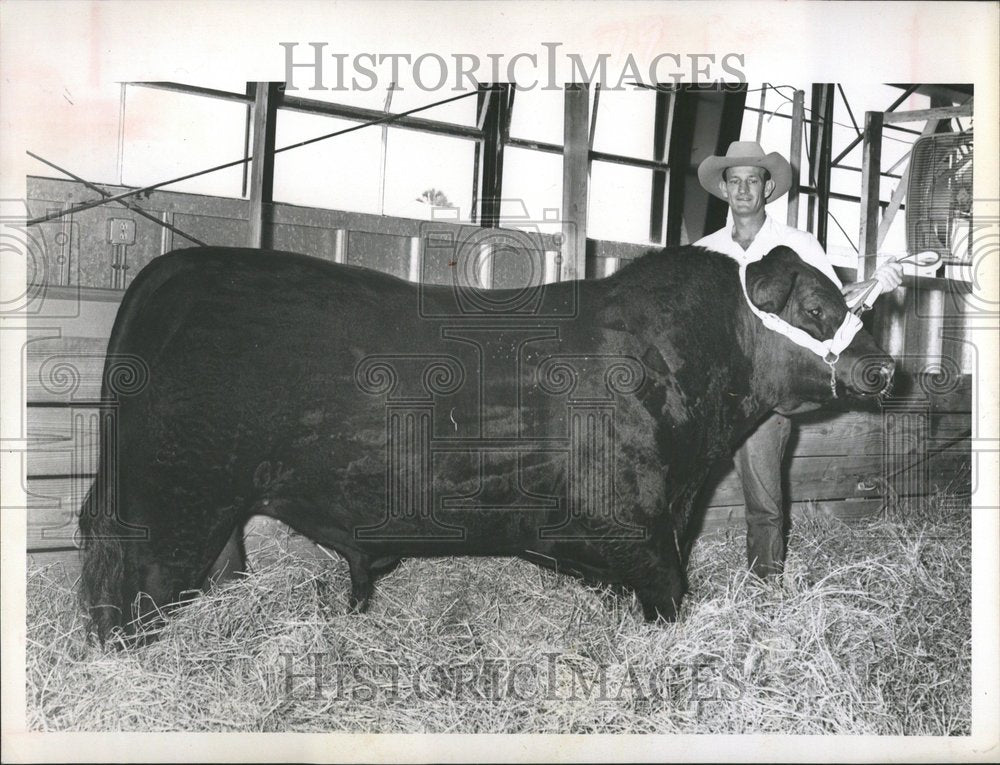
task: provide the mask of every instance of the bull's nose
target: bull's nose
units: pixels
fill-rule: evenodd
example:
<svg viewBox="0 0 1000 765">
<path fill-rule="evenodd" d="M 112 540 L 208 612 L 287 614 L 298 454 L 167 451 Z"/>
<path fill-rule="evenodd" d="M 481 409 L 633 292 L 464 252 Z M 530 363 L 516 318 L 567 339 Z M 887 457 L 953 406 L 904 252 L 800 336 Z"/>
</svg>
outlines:
<svg viewBox="0 0 1000 765">
<path fill-rule="evenodd" d="M 882 363 L 879 368 L 879 374 L 883 382 L 882 388 L 880 392 L 881 395 L 886 395 L 891 390 L 895 368 L 895 362 L 891 359 L 889 359 Z"/>
<path fill-rule="evenodd" d="M 890 391 L 895 370 L 895 364 L 888 356 L 880 355 L 866 357 L 852 367 L 848 387 L 856 393 L 865 396 L 876 396 L 885 397 Z"/>
</svg>

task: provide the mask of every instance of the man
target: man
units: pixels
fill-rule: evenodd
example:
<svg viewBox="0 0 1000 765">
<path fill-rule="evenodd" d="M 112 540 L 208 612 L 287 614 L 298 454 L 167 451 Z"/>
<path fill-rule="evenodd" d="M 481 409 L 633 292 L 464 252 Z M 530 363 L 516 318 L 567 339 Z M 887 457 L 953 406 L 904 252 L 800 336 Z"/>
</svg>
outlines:
<svg viewBox="0 0 1000 765">
<path fill-rule="evenodd" d="M 820 243 L 814 236 L 779 222 L 765 213 L 765 205 L 787 192 L 793 182 L 790 164 L 777 152 L 766 154 L 757 142 L 733 142 L 724 156 L 710 156 L 699 165 L 698 178 L 705 190 L 729 203 L 732 223 L 694 243 L 725 254 L 742 263 L 756 261 L 778 245 L 790 247 L 807 263 L 817 268 L 840 287 L 849 305 L 862 299 L 876 281 L 885 293 L 896 289 L 902 281 L 902 267 L 894 261 L 883 263 L 870 280 L 842 286 Z M 748 562 L 752 572 L 763 578 L 781 572 L 785 556 L 784 519 L 781 470 L 791 425 L 787 417 L 773 412 L 747 439 L 734 456 L 734 464 L 741 481 L 746 509 Z"/>
</svg>

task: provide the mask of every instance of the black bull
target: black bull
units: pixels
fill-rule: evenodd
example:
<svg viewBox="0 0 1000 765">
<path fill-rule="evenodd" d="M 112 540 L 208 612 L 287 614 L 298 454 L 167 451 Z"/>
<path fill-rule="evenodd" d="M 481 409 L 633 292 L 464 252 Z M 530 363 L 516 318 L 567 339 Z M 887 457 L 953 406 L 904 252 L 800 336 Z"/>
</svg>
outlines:
<svg viewBox="0 0 1000 765">
<path fill-rule="evenodd" d="M 636 591 L 646 619 L 674 619 L 684 591 L 694 499 L 714 462 L 731 452 L 766 412 L 831 400 L 831 368 L 816 355 L 763 326 L 746 305 L 734 260 L 696 247 L 651 252 L 606 279 L 553 284 L 520 291 L 486 291 L 417 285 L 377 272 L 288 253 L 216 248 L 172 252 L 150 263 L 126 292 L 112 332 L 105 369 L 101 468 L 79 518 L 85 547 L 82 592 L 99 636 L 149 615 L 200 585 L 225 548 L 241 563 L 243 524 L 254 514 L 270 515 L 342 555 L 350 565 L 352 608 L 365 609 L 376 578 L 407 556 L 512 555 Z M 835 285 L 786 248 L 777 248 L 746 272 L 752 301 L 820 339 L 832 337 L 847 308 Z M 876 396 L 887 386 L 893 363 L 862 330 L 835 365 L 839 395 Z"/>
</svg>

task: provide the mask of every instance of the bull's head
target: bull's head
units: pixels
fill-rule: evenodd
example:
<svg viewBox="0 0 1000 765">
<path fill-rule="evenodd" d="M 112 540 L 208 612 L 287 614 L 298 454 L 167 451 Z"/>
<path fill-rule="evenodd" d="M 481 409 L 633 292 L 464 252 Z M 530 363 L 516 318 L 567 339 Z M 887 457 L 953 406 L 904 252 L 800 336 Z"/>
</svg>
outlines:
<svg viewBox="0 0 1000 765">
<path fill-rule="evenodd" d="M 822 355 L 809 345 L 809 338 L 822 342 L 843 334 L 848 308 L 840 290 L 819 270 L 807 264 L 792 250 L 786 247 L 776 247 L 764 258 L 746 267 L 746 294 L 750 301 L 761 313 L 777 315 L 783 322 L 806 333 L 798 343 L 772 328 L 766 328 L 756 315 L 750 319 L 758 325 L 755 366 L 757 377 L 755 387 L 781 411 L 790 411 L 806 403 L 824 403 L 841 396 L 864 398 L 884 395 L 889 389 L 894 368 L 893 361 L 864 329 L 859 329 L 845 348 L 836 353 Z"/>
</svg>

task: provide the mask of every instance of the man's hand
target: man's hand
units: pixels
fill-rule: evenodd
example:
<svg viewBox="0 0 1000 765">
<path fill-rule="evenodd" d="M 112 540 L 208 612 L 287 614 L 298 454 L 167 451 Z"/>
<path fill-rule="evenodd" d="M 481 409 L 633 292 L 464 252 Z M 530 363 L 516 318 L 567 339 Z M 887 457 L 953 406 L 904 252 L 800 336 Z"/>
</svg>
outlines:
<svg viewBox="0 0 1000 765">
<path fill-rule="evenodd" d="M 894 260 L 889 260 L 880 265 L 875 271 L 871 278 L 863 281 L 844 285 L 842 291 L 849 308 L 853 308 L 863 300 L 866 306 L 870 307 L 878 296 L 885 292 L 891 292 L 900 286 L 902 282 L 902 265 Z"/>
<path fill-rule="evenodd" d="M 879 266 L 874 272 L 873 277 L 879 284 L 882 293 L 887 293 L 893 291 L 901 285 L 902 281 L 903 268 L 902 265 L 894 260 L 889 260 Z"/>
</svg>

